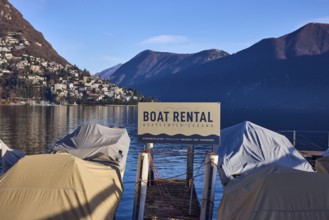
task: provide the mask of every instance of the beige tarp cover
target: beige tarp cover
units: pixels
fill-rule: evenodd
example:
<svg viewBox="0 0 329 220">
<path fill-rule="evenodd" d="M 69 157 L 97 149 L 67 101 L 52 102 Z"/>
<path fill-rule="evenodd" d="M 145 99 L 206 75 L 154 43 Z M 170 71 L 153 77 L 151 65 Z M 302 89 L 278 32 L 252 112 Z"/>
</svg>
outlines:
<svg viewBox="0 0 329 220">
<path fill-rule="evenodd" d="M 319 158 L 315 160 L 315 167 L 314 167 L 317 172 L 322 173 L 327 173 L 328 175 L 329 171 L 329 156 L 324 156 L 326 157 Z"/>
<path fill-rule="evenodd" d="M 273 166 L 266 166 L 246 175 L 242 176 L 234 180 L 230 181 L 224 189 L 224 193 L 219 208 L 217 218 L 219 220 L 309 220 L 313 219 L 322 220 L 329 220 L 329 175 L 312 172 L 308 172 Z"/>
<path fill-rule="evenodd" d="M 17 219 L 21 220 L 36 219 L 113 219 L 116 210 L 123 190 L 118 174 L 111 167 L 83 160 L 65 153 L 66 154 L 49 154 L 26 156 L 20 160 L 5 174 L 0 179 L 0 218 L 11 220 Z"/>
</svg>

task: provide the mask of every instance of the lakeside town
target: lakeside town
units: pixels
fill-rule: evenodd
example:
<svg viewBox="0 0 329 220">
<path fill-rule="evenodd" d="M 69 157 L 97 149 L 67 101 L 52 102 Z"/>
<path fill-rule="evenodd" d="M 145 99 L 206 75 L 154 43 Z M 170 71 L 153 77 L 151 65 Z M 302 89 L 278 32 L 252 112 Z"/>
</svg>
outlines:
<svg viewBox="0 0 329 220">
<path fill-rule="evenodd" d="M 297 4 L 277 1 L 272 3 L 254 2 L 234 4 L 223 2 L 206 4 L 199 2 L 178 1 L 174 3 L 152 4 L 143 1 L 124 3 L 117 1 L 80 2 L 72 1 L 30 1 L 0 0 L 0 219 L 71 219 L 157 219 L 198 220 L 275 219 L 288 220 L 329 219 L 329 136 L 329 74 L 329 23 L 328 16 L 329 0 Z M 43 33 L 54 44 L 54 48 L 44 37 Z M 147 94 L 157 98 L 143 97 Z M 37 31 L 31 24 L 41 29 Z M 305 21 L 312 22 L 301 26 Z"/>
<path fill-rule="evenodd" d="M 8 32 L 4 38 L 0 38 L 0 95 L 1 97 L 0 104 L 44 105 L 87 104 L 135 104 L 140 101 L 152 99 L 143 96 L 133 89 L 126 89 L 97 76 L 93 76 L 86 70 L 80 70 L 76 65 L 62 64 L 55 62 L 50 62 L 42 58 L 33 56 L 29 54 L 24 53 L 24 49 L 33 43 L 40 47 L 44 46 L 37 42 L 30 42 L 19 32 Z"/>
</svg>

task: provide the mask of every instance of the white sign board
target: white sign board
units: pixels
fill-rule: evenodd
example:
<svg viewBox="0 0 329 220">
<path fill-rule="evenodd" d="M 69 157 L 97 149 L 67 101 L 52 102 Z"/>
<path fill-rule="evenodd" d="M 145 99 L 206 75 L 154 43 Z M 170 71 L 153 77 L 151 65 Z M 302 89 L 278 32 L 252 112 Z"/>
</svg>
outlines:
<svg viewBox="0 0 329 220">
<path fill-rule="evenodd" d="M 219 144 L 220 130 L 220 103 L 171 103 L 150 102 L 146 103 L 138 103 L 138 141 L 145 143 L 174 143 L 197 144 L 206 144 L 217 145 Z"/>
</svg>

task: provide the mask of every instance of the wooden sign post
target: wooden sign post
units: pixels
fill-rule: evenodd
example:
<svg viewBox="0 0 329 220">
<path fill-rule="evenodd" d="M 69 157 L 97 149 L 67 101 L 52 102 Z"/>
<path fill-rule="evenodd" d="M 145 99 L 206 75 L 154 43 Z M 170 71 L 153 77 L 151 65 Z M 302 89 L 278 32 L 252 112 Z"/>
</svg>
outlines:
<svg viewBox="0 0 329 220">
<path fill-rule="evenodd" d="M 138 142 L 146 143 L 163 143 L 184 144 L 188 144 L 187 151 L 187 162 L 186 183 L 188 187 L 191 187 L 191 192 L 189 210 L 189 214 L 191 214 L 191 202 L 193 194 L 193 175 L 194 153 L 194 145 L 219 145 L 220 137 L 220 103 L 172 103 L 152 102 L 144 103 L 140 102 L 138 105 Z M 137 169 L 136 186 L 139 185 L 137 181 L 141 181 L 145 177 L 141 178 L 140 168 Z M 140 214 L 145 212 L 139 209 L 144 204 L 140 203 L 138 207 L 134 207 L 134 210 L 140 210 L 138 219 L 143 218 Z M 207 216 L 212 216 L 212 209 L 206 208 L 207 212 L 211 211 Z M 135 199 L 143 196 L 147 193 L 143 194 L 135 195 Z M 141 193 L 141 191 L 138 187 L 134 192 Z M 138 215 L 134 211 L 134 216 Z M 208 200 L 212 199 L 207 197 Z"/>
</svg>

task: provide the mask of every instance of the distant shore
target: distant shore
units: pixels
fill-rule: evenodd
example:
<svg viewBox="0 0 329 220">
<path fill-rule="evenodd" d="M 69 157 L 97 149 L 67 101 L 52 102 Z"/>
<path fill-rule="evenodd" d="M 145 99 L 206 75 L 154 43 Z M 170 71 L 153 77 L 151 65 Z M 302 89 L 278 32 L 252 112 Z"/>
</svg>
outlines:
<svg viewBox="0 0 329 220">
<path fill-rule="evenodd" d="M 44 107 L 51 106 L 123 106 L 137 106 L 137 104 L 126 104 L 128 105 L 122 104 L 113 104 L 99 105 L 95 105 L 79 104 L 34 104 L 18 103 L 0 103 L 0 106 L 46 106 Z"/>
</svg>

